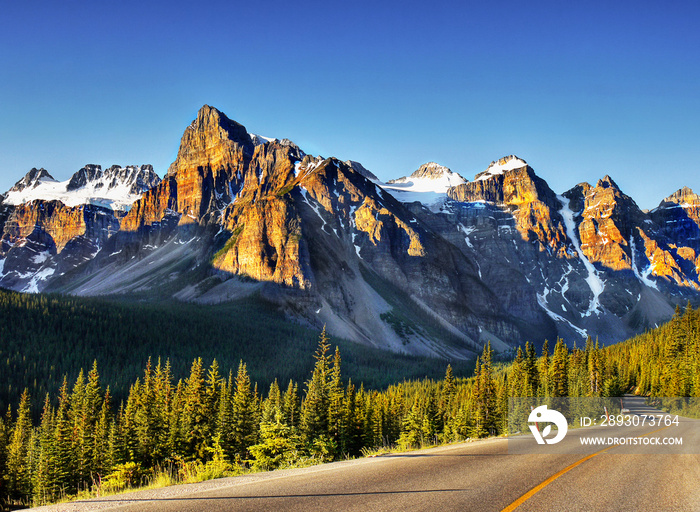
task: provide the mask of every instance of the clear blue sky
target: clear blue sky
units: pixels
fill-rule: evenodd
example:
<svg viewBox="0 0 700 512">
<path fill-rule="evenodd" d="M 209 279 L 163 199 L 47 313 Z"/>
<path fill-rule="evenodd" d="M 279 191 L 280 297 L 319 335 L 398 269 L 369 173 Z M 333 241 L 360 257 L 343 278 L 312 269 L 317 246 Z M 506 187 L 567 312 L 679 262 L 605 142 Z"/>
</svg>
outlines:
<svg viewBox="0 0 700 512">
<path fill-rule="evenodd" d="M 559 193 L 582 181 L 594 182 L 607 173 L 645 209 L 685 184 L 700 192 L 700 10 L 697 2 L 522 2 L 363 2 L 284 2 L 186 1 L 55 2 L 27 0 L 3 3 L 0 15 L 0 188 L 4 191 L 32 167 L 46 167 L 57 179 L 65 179 L 88 162 L 102 165 L 152 163 L 161 176 L 175 157 L 182 133 L 203 103 L 213 105 L 257 134 L 295 140 L 306 152 L 360 161 L 383 180 L 404 175 L 432 159 L 471 178 L 495 159 L 513 153 L 526 160 Z"/>
</svg>

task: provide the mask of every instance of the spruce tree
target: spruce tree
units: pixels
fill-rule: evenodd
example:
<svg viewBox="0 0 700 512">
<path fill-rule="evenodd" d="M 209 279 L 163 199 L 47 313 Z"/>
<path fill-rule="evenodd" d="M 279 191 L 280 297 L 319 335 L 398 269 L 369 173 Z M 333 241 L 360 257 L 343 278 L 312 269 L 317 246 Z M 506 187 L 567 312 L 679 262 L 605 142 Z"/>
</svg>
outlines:
<svg viewBox="0 0 700 512">
<path fill-rule="evenodd" d="M 30 443 L 32 434 L 31 405 L 28 391 L 26 388 L 21 396 L 17 413 L 17 418 L 13 426 L 7 449 L 7 492 L 12 500 L 21 503 L 29 503 L 32 489 L 30 457 Z"/>
<path fill-rule="evenodd" d="M 316 438 L 328 432 L 329 375 L 329 360 L 328 351 L 330 347 L 328 337 L 324 326 L 315 355 L 316 363 L 311 378 L 306 384 L 306 394 L 302 408 L 302 427 L 305 438 L 310 443 Z"/>
<path fill-rule="evenodd" d="M 342 408 L 344 399 L 344 388 L 341 379 L 341 360 L 339 348 L 337 346 L 333 361 L 333 365 L 330 371 L 329 381 L 328 416 L 328 433 L 331 439 L 339 446 L 341 433 L 343 429 L 342 420 L 343 422 L 343 412 Z"/>
<path fill-rule="evenodd" d="M 246 364 L 241 361 L 238 370 L 235 382 L 235 389 L 232 400 L 233 408 L 233 448 L 234 452 L 244 455 L 248 447 L 256 443 L 258 424 L 256 417 L 256 398 L 251 391 L 251 383 Z"/>
<path fill-rule="evenodd" d="M 235 439 L 234 440 L 233 419 L 233 405 L 232 398 L 233 378 L 231 370 L 227 381 L 222 382 L 218 406 L 216 434 L 218 437 L 225 456 L 229 461 L 233 460 Z"/>
<path fill-rule="evenodd" d="M 298 392 L 298 385 L 291 380 L 290 379 L 287 389 L 284 394 L 282 402 L 282 422 L 291 427 L 299 427 L 301 413 Z"/>
<path fill-rule="evenodd" d="M 3 502 L 6 495 L 7 497 L 7 449 L 11 432 L 12 422 L 12 415 L 11 408 L 9 405 L 4 417 L 0 417 L 0 506 Z"/>
<path fill-rule="evenodd" d="M 39 427 L 38 435 L 36 463 L 33 475 L 33 503 L 36 505 L 41 505 L 49 503 L 57 496 L 57 488 L 55 480 L 55 448 L 53 436 L 54 432 L 54 412 L 51 406 L 49 393 L 47 393 L 45 398 L 43 410 Z"/>
<path fill-rule="evenodd" d="M 263 401 L 261 423 L 274 423 L 281 422 L 282 416 L 282 398 L 276 378 L 270 386 L 267 398 Z"/>
<path fill-rule="evenodd" d="M 202 359 L 198 358 L 193 361 L 190 373 L 185 385 L 183 400 L 184 400 L 183 408 L 182 429 L 184 437 L 184 454 L 186 458 L 204 460 L 206 456 L 206 444 L 210 438 L 208 411 L 206 401 L 205 384 Z"/>
<path fill-rule="evenodd" d="M 70 403 L 67 380 L 65 376 L 59 392 L 59 400 L 55 418 L 53 442 L 54 442 L 55 479 L 58 492 L 63 495 L 74 493 L 76 490 L 73 484 L 74 478 L 74 459 L 72 450 L 73 438 L 72 440 L 73 426 L 69 414 Z"/>
<path fill-rule="evenodd" d="M 556 397 L 564 397 L 568 396 L 568 357 L 569 359 L 568 349 L 562 340 L 558 339 L 555 347 L 550 369 L 551 396 Z"/>
</svg>

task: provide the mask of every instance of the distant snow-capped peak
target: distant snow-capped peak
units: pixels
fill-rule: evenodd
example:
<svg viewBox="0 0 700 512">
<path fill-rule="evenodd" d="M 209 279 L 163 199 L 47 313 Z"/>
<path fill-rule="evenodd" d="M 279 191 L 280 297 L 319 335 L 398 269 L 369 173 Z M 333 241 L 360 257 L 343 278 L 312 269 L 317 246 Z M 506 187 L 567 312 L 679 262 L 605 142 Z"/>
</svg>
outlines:
<svg viewBox="0 0 700 512">
<path fill-rule="evenodd" d="M 429 162 L 422 165 L 415 171 L 410 176 L 388 181 L 387 184 L 412 184 L 413 189 L 417 187 L 423 190 L 427 190 L 437 192 L 446 192 L 447 188 L 461 184 L 466 183 L 465 179 L 457 173 L 446 167 L 433 162 Z"/>
<path fill-rule="evenodd" d="M 33 169 L 8 191 L 4 203 L 16 205 L 37 200 L 58 200 L 70 207 L 86 204 L 91 204 L 115 210 L 126 210 L 148 190 L 158 185 L 161 180 L 150 165 L 120 167 L 115 165 L 103 171 L 101 166 L 89 164 L 79 170 L 68 180 L 59 182 L 43 169 Z"/>
<path fill-rule="evenodd" d="M 251 139 L 256 146 L 271 142 L 277 141 L 279 139 L 267 137 L 260 135 L 252 133 L 249 133 Z"/>
<path fill-rule="evenodd" d="M 440 210 L 447 200 L 447 192 L 450 188 L 467 182 L 461 175 L 432 161 L 421 166 L 409 176 L 389 181 L 381 186 L 395 197 L 399 201 L 408 203 L 418 201 L 435 212 Z"/>
<path fill-rule="evenodd" d="M 509 155 L 491 163 L 486 171 L 476 174 L 475 181 L 480 181 L 485 180 L 494 176 L 500 175 L 508 171 L 522 168 L 527 166 L 528 163 L 514 155 Z"/>
<path fill-rule="evenodd" d="M 57 181 L 43 168 L 37 169 L 33 167 L 22 179 L 15 183 L 15 185 L 7 192 L 20 192 L 28 188 L 31 189 L 36 188 L 43 181 Z"/>
</svg>

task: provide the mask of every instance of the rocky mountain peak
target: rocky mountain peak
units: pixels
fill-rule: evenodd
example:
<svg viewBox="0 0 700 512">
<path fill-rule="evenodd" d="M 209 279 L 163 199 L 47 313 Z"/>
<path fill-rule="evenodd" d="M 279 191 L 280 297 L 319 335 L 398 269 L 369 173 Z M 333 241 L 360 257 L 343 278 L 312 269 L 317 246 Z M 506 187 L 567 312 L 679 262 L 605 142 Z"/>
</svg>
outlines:
<svg viewBox="0 0 700 512">
<path fill-rule="evenodd" d="M 686 186 L 671 194 L 661 202 L 661 206 L 665 203 L 673 203 L 681 205 L 687 204 L 690 205 L 700 205 L 700 195 L 694 193 L 692 189 Z"/>
<path fill-rule="evenodd" d="M 405 176 L 398 179 L 390 180 L 381 186 L 401 202 L 408 203 L 418 202 L 432 211 L 436 212 L 441 210 L 448 199 L 448 191 L 457 186 L 465 184 L 467 180 L 449 169 L 434 162 L 430 162 L 422 165 L 409 176 Z"/>
<path fill-rule="evenodd" d="M 168 175 L 175 175 L 179 169 L 185 169 L 205 165 L 214 166 L 218 165 L 224 160 L 230 161 L 234 159 L 233 155 L 238 149 L 251 157 L 255 149 L 255 143 L 244 126 L 230 119 L 217 109 L 205 104 L 199 111 L 197 117 L 187 128 L 182 137 L 177 157 L 175 161 L 168 170 Z"/>
<path fill-rule="evenodd" d="M 257 134 L 251 133 L 249 134 L 254 145 L 256 146 L 264 144 L 270 142 L 278 141 L 278 139 L 274 138 L 270 138 L 259 135 Z"/>
<path fill-rule="evenodd" d="M 280 146 L 291 149 L 290 154 L 298 160 L 302 160 L 306 154 L 300 147 L 288 138 L 279 139 L 275 138 L 271 138 L 252 133 L 250 133 L 251 140 L 256 147 L 269 143 L 274 143 Z"/>
<path fill-rule="evenodd" d="M 124 194 L 139 195 L 158 185 L 161 181 L 151 165 L 131 166 L 122 167 L 114 164 L 103 172 L 100 165 L 88 164 L 73 175 L 66 186 L 66 192 L 72 192 L 87 188 L 104 193 L 118 189 L 122 190 Z"/>
<path fill-rule="evenodd" d="M 195 130 L 199 132 L 219 132 L 219 135 L 227 135 L 230 140 L 239 143 L 248 149 L 252 153 L 251 145 L 253 142 L 245 127 L 239 123 L 230 119 L 216 108 L 205 105 L 199 111 L 197 117 L 190 127 L 194 126 Z"/>
<path fill-rule="evenodd" d="M 465 183 L 452 188 L 447 192 L 450 198 L 459 202 L 468 202 L 483 201 L 498 204 L 518 205 L 534 201 L 543 201 L 551 206 L 558 205 L 555 194 L 543 180 L 537 176 L 532 168 L 524 160 L 512 155 L 491 163 L 487 170 L 477 175 L 474 181 Z"/>
<path fill-rule="evenodd" d="M 102 170 L 100 165 L 88 164 L 75 173 L 71 178 L 67 186 L 67 191 L 73 191 L 85 187 L 90 182 L 98 181 L 102 176 Z"/>
<path fill-rule="evenodd" d="M 143 165 L 122 167 L 118 165 L 114 165 L 104 171 L 103 176 L 103 180 L 107 185 L 108 189 L 114 188 L 123 185 L 129 186 L 129 193 L 134 194 L 142 194 L 160 184 L 161 180 L 150 164 Z"/>
<path fill-rule="evenodd" d="M 13 187 L 7 192 L 20 192 L 26 189 L 36 188 L 42 180 L 47 181 L 56 181 L 44 168 L 36 169 L 38 168 L 32 168 L 21 180 L 17 181 Z"/>
<path fill-rule="evenodd" d="M 480 173 L 475 176 L 475 181 L 484 180 L 488 179 L 494 176 L 501 175 L 506 172 L 522 168 L 528 166 L 527 162 L 514 155 L 508 155 L 510 156 L 503 157 L 496 161 L 493 161 L 486 170 Z"/>
<path fill-rule="evenodd" d="M 444 182 L 448 188 L 462 184 L 468 181 L 450 169 L 435 162 L 429 162 L 422 165 L 409 176 L 387 181 L 388 184 L 396 184 L 412 182 L 417 183 L 422 181 Z"/>
<path fill-rule="evenodd" d="M 609 175 L 605 175 L 602 179 L 598 180 L 596 187 L 601 188 L 611 188 L 615 189 L 620 190 L 619 186 L 616 183 Z"/>
<path fill-rule="evenodd" d="M 422 177 L 434 179 L 435 178 L 439 178 L 446 174 L 450 174 L 453 172 L 448 168 L 440 165 L 435 162 L 429 162 L 422 165 L 415 171 L 409 177 L 416 178 L 420 178 Z"/>
</svg>

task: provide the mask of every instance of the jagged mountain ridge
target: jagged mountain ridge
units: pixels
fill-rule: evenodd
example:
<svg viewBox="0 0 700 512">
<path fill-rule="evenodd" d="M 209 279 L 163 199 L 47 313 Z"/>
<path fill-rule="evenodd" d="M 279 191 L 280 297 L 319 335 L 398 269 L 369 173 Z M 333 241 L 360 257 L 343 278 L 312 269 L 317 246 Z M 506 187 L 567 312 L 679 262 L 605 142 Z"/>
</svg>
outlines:
<svg viewBox="0 0 700 512">
<path fill-rule="evenodd" d="M 73 174 L 69 180 L 59 183 L 44 169 L 32 169 L 5 194 L 3 204 L 18 205 L 36 200 L 45 201 L 57 200 L 69 207 L 87 204 L 98 206 L 117 211 L 126 211 L 143 193 L 159 184 L 161 180 L 150 165 L 131 166 L 123 167 L 114 165 L 103 171 L 100 165 L 88 164 Z"/>
<path fill-rule="evenodd" d="M 93 258 L 109 238 L 120 229 L 119 219 L 144 192 L 159 184 L 161 180 L 150 165 L 120 167 L 115 165 L 103 171 L 100 165 L 88 164 L 63 182 L 56 181 L 45 169 L 32 169 L 7 192 L 0 202 L 0 257 L 0 286 L 23 291 L 39 292 L 51 278 L 60 275 Z"/>
<path fill-rule="evenodd" d="M 528 339 L 536 341 L 561 335 L 572 343 L 591 335 L 611 343 L 669 317 L 675 304 L 698 296 L 698 200 L 688 188 L 669 197 L 655 210 L 645 214 L 608 176 L 593 186 L 581 183 L 558 197 L 525 161 L 512 155 L 494 162 L 471 182 L 436 163 L 425 164 L 409 177 L 384 184 L 357 162 L 309 156 L 290 141 L 258 137 L 211 106 L 204 106 L 182 137 L 179 154 L 162 181 L 148 188 L 120 219 L 94 204 L 72 207 L 44 200 L 0 207 L 2 286 L 31 291 L 54 290 L 85 295 L 110 293 L 141 294 L 157 293 L 173 298 L 203 302 L 230 300 L 258 292 L 299 320 L 319 326 L 325 323 L 334 334 L 398 351 L 466 358 L 489 338 L 501 349 Z M 423 180 L 434 187 L 440 201 L 406 193 L 400 186 Z M 91 181 L 97 173 L 86 166 L 75 185 Z M 34 170 L 26 185 L 38 183 L 41 170 Z M 696 235 L 693 243 L 683 240 L 688 233 Z"/>
</svg>

